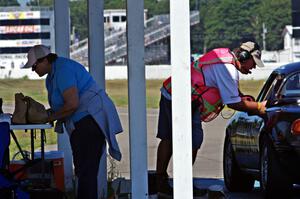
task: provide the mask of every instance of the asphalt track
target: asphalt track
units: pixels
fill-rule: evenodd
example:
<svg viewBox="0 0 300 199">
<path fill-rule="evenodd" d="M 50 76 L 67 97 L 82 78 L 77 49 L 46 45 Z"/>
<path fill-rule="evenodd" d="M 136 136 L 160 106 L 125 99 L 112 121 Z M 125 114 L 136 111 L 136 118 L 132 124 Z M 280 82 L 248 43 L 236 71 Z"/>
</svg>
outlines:
<svg viewBox="0 0 300 199">
<path fill-rule="evenodd" d="M 193 171 L 194 183 L 197 187 L 207 189 L 214 185 L 219 185 L 224 188 L 225 198 L 230 199 L 258 199 L 263 198 L 262 194 L 259 189 L 259 182 L 256 181 L 254 190 L 249 193 L 229 193 L 224 186 L 223 175 L 223 149 L 225 133 L 224 130 L 228 120 L 223 118 L 222 116 L 218 116 L 216 119 L 208 123 L 203 123 L 204 136 L 204 140 L 193 167 Z M 128 125 L 128 114 L 126 108 L 119 108 L 118 110 L 124 130 L 124 132 L 117 137 L 123 156 L 122 161 L 117 163 L 117 168 L 122 177 L 130 178 L 129 140 Z M 159 141 L 156 137 L 157 124 L 158 118 L 158 109 L 147 109 L 147 131 L 148 153 L 148 170 L 155 170 L 156 158 L 156 152 Z M 300 198 L 300 189 L 296 188 L 293 194 L 294 198 Z M 168 174 L 172 176 L 172 159 L 168 169 Z M 230 116 L 233 112 L 224 112 L 224 117 Z M 200 198 L 208 198 L 207 195 L 204 197 L 197 197 Z M 155 199 L 156 195 L 149 198 Z"/>
</svg>

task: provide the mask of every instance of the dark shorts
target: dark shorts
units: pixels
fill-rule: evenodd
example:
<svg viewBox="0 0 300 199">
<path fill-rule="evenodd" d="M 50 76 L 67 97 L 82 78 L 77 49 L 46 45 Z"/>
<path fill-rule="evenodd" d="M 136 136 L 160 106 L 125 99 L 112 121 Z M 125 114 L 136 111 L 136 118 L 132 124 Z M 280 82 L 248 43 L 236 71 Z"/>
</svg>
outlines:
<svg viewBox="0 0 300 199">
<path fill-rule="evenodd" d="M 172 115 L 171 100 L 166 99 L 163 95 L 161 95 L 159 113 L 158 125 L 158 129 L 157 138 L 171 140 L 172 138 Z M 203 141 L 203 131 L 200 119 L 200 113 L 196 110 L 194 114 L 193 112 L 192 121 L 192 147 L 195 151 L 195 149 L 199 149 Z"/>
</svg>

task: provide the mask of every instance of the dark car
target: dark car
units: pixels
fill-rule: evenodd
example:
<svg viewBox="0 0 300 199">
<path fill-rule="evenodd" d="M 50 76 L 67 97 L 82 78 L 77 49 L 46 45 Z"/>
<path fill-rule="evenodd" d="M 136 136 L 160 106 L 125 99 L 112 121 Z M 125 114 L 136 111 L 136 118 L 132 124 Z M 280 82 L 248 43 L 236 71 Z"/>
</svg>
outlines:
<svg viewBox="0 0 300 199">
<path fill-rule="evenodd" d="M 287 198 L 292 190 L 293 184 L 300 184 L 300 62 L 282 66 L 274 70 L 264 85 L 256 101 L 261 102 L 267 99 L 266 114 L 261 116 L 253 115 L 243 112 L 237 112 L 231 119 L 227 125 L 223 157 L 223 167 L 225 184 L 228 190 L 234 192 L 250 191 L 253 189 L 255 180 L 259 180 L 261 188 L 266 198 Z"/>
</svg>

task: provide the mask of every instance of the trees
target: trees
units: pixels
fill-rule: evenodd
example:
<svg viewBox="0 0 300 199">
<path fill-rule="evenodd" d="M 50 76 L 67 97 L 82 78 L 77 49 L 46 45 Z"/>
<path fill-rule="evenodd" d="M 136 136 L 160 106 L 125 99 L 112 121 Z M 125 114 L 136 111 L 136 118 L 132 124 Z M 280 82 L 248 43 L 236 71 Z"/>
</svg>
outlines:
<svg viewBox="0 0 300 199">
<path fill-rule="evenodd" d="M 259 0 L 223 0 L 213 4 L 211 3 L 208 5 L 209 15 L 205 16 L 204 21 L 204 27 L 205 31 L 204 40 L 207 46 L 208 50 L 213 48 L 220 47 L 226 47 L 233 48 L 239 45 L 240 42 L 244 40 L 254 40 L 258 37 L 259 33 L 256 29 L 257 29 L 258 19 L 258 15 L 255 11 L 258 5 Z"/>
<path fill-rule="evenodd" d="M 53 4 L 53 0 L 32 0 L 27 4 L 30 6 L 52 6 Z"/>
<path fill-rule="evenodd" d="M 0 6 L 18 6 L 19 5 L 17 1 L 18 0 L 0 0 Z"/>
<path fill-rule="evenodd" d="M 265 23 L 268 30 L 269 30 L 266 36 L 266 42 L 267 50 L 277 50 L 282 48 L 283 41 L 281 36 L 284 26 L 290 24 L 291 20 L 291 6 L 290 0 L 271 0 L 273 1 L 265 0 L 222 0 L 218 1 L 212 2 L 203 5 L 200 9 L 200 12 L 204 26 L 204 42 L 208 49 L 211 49 L 217 47 L 224 46 L 232 48 L 238 46 L 240 42 L 247 40 L 255 40 L 262 45 L 262 24 Z M 204 9 L 205 14 L 201 13 Z"/>
<path fill-rule="evenodd" d="M 76 1 L 70 2 L 71 27 L 75 27 L 76 33 L 77 34 L 76 36 L 80 38 L 78 39 L 83 39 L 87 37 L 88 35 L 88 21 L 87 6 L 87 2 L 86 0 L 82 0 L 80 1 Z M 99 21 L 101 19 L 100 15 L 99 17 Z"/>
<path fill-rule="evenodd" d="M 269 50 L 275 50 L 282 49 L 283 46 L 282 37 L 281 35 L 285 26 L 286 25 L 290 25 L 291 23 L 291 1 L 289 0 L 271 0 L 273 1 L 266 0 L 262 0 L 260 6 L 259 10 L 260 20 L 260 25 L 264 22 L 268 31 L 266 35 L 266 49 Z"/>
<path fill-rule="evenodd" d="M 232 48 L 238 46 L 240 42 L 247 40 L 256 40 L 262 47 L 262 24 L 264 23 L 268 31 L 266 35 L 266 50 L 277 50 L 282 48 L 283 41 L 281 35 L 285 25 L 291 24 L 291 0 L 204 0 L 191 0 L 190 7 L 192 11 L 200 7 L 200 24 L 195 27 L 191 32 L 192 46 L 192 52 L 201 52 L 217 47 L 224 46 Z M 87 0 L 70 1 L 71 25 L 74 26 L 81 39 L 87 37 Z M 145 9 L 148 9 L 148 18 L 158 14 L 169 14 L 169 0 L 144 0 Z M 105 9 L 126 9 L 126 0 L 104 0 L 104 5 Z M 30 5 L 51 6 L 54 0 L 31 0 Z M 0 0 L 0 6 L 14 6 L 18 5 L 17 0 Z"/>
</svg>

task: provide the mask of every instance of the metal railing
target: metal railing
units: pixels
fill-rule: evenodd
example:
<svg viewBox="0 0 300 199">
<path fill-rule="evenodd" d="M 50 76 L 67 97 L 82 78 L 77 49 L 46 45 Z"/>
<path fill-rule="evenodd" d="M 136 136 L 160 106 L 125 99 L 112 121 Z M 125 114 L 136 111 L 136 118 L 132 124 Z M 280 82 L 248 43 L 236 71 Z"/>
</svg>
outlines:
<svg viewBox="0 0 300 199">
<path fill-rule="evenodd" d="M 146 21 L 145 26 L 145 47 L 147 47 L 153 44 L 170 36 L 170 30 L 169 15 L 160 15 L 152 18 Z M 126 30 L 122 30 L 114 33 L 105 37 L 105 64 L 116 62 L 123 59 L 127 54 Z M 87 62 L 88 52 L 88 38 L 74 44 L 70 47 L 71 57 L 81 62 Z M 147 54 L 147 48 L 146 49 L 146 56 L 152 56 L 145 58 L 145 62 L 151 62 L 152 57 L 154 59 L 166 54 L 160 50 L 158 51 L 158 55 L 152 52 Z M 190 16 L 190 25 L 192 26 L 199 23 L 199 12 L 193 11 Z"/>
</svg>

